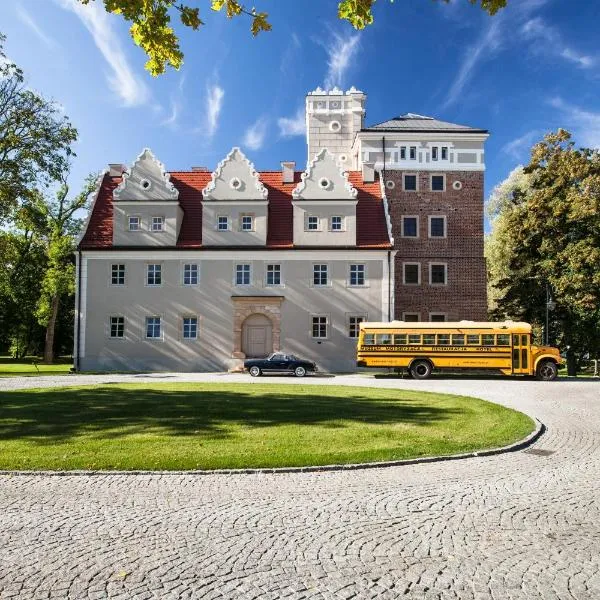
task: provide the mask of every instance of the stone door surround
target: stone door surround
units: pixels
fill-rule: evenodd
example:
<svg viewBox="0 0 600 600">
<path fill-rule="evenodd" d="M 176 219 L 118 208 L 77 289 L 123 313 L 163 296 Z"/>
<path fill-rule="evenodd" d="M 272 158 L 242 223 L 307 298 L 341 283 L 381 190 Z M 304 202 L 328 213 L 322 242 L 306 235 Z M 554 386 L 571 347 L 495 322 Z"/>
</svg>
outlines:
<svg viewBox="0 0 600 600">
<path fill-rule="evenodd" d="M 234 312 L 233 326 L 234 340 L 234 348 L 232 354 L 233 358 L 245 359 L 245 355 L 242 349 L 242 326 L 245 319 L 253 314 L 261 314 L 267 317 L 272 322 L 273 350 L 275 352 L 280 351 L 281 318 L 281 304 L 285 298 L 281 296 L 232 296 Z"/>
</svg>

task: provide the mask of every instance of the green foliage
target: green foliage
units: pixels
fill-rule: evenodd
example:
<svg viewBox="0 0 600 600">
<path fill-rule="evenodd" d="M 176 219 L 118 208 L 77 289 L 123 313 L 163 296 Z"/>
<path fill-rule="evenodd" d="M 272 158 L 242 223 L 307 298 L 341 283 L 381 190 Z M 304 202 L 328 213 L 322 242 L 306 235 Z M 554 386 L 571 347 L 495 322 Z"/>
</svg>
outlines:
<svg viewBox="0 0 600 600">
<path fill-rule="evenodd" d="M 181 23 L 185 26 L 196 30 L 205 23 L 200 18 L 199 8 L 190 6 L 174 0 L 102 0 L 107 11 L 120 15 L 126 20 L 132 23 L 130 33 L 135 43 L 141 47 L 149 58 L 145 67 L 154 77 L 164 73 L 168 65 L 178 70 L 182 65 L 184 56 L 179 45 L 179 39 L 171 25 L 171 11 L 178 11 Z M 255 8 L 248 9 L 238 0 L 211 0 L 211 9 L 216 12 L 224 11 L 228 19 L 244 15 L 251 17 L 250 30 L 253 36 L 272 29 L 267 12 L 260 12 Z M 375 0 L 337 0 L 338 4 L 338 17 L 349 22 L 354 28 L 360 30 L 373 23 L 374 19 L 372 11 Z M 480 5 L 482 9 L 491 15 L 506 6 L 507 0 L 468 0 L 471 4 Z M 83 4 L 88 4 L 91 0 L 78 0 Z M 440 0 L 447 3 L 451 0 Z"/>
<path fill-rule="evenodd" d="M 77 138 L 77 131 L 62 114 L 59 106 L 45 99 L 25 86 L 23 72 L 13 63 L 7 60 L 3 50 L 5 37 L 0 33 L 0 222 L 6 219 L 17 207 L 20 201 L 26 198 L 33 186 L 46 186 L 53 181 L 58 180 L 67 167 L 69 158 L 72 154 L 71 145 Z"/>
</svg>

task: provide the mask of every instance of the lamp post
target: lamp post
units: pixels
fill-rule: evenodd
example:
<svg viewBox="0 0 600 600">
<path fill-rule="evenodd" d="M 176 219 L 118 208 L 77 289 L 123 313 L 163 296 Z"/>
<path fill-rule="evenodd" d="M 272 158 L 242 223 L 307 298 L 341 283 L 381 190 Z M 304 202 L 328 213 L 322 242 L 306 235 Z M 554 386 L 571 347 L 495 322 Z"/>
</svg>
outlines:
<svg viewBox="0 0 600 600">
<path fill-rule="evenodd" d="M 549 311 L 555 310 L 556 304 L 552 298 L 549 285 L 546 281 L 546 313 L 545 336 L 545 345 L 548 346 L 549 344 Z"/>
</svg>

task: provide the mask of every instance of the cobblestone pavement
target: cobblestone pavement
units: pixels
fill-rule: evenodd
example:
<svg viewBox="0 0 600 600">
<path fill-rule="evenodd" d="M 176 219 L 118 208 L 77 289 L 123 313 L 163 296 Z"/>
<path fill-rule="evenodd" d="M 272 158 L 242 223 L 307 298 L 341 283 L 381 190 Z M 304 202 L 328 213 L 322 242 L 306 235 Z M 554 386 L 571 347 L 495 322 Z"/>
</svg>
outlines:
<svg viewBox="0 0 600 600">
<path fill-rule="evenodd" d="M 549 429 L 530 449 L 514 453 L 456 461 L 367 470 L 318 473 L 230 475 L 144 475 L 0 476 L 0 598 L 119 598 L 124 599 L 237 598 L 412 598 L 435 599 L 600 598 L 600 381 L 543 382 L 506 380 L 375 380 L 352 376 L 305 380 L 314 384 L 378 385 L 474 395 L 513 406 L 539 418 Z M 181 375 L 166 380 L 252 381 L 247 376 Z M 17 388 L 22 379 L 0 380 L 0 389 Z M 121 376 L 105 376 L 92 381 L 119 381 Z M 57 378 L 44 378 L 44 383 L 57 385 Z M 293 377 L 277 381 L 294 384 Z"/>
</svg>

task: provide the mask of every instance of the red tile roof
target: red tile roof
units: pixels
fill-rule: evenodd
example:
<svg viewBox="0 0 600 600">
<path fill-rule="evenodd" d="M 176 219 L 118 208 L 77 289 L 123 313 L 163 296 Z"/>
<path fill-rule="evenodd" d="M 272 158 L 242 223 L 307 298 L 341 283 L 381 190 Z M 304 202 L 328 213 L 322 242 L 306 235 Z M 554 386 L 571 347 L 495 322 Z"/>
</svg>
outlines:
<svg viewBox="0 0 600 600">
<path fill-rule="evenodd" d="M 294 183 L 282 183 L 282 171 L 266 171 L 260 173 L 260 179 L 268 190 L 268 219 L 267 248 L 293 248 L 293 216 L 292 191 L 300 180 L 301 172 L 295 172 Z M 372 183 L 362 183 L 362 172 L 349 172 L 349 180 L 358 191 L 357 216 L 357 248 L 391 248 L 388 235 L 379 180 Z M 178 171 L 170 173 L 172 182 L 179 191 L 179 201 L 184 214 L 177 245 L 182 248 L 202 248 L 202 190 L 210 181 L 211 173 L 202 171 Z M 121 177 L 112 177 L 107 174 L 102 181 L 99 193 L 93 208 L 87 229 L 79 247 L 83 249 L 112 248 L 113 211 L 112 202 L 112 192 L 121 181 Z"/>
</svg>

